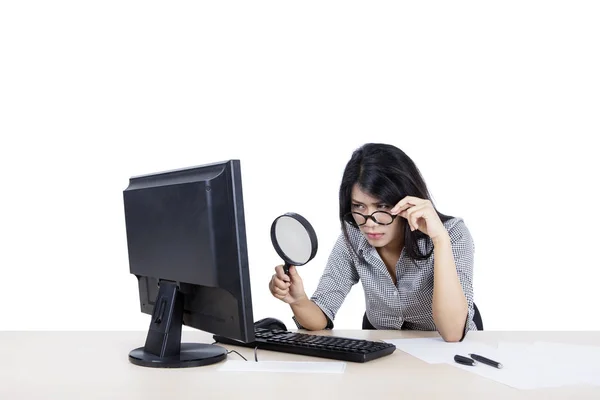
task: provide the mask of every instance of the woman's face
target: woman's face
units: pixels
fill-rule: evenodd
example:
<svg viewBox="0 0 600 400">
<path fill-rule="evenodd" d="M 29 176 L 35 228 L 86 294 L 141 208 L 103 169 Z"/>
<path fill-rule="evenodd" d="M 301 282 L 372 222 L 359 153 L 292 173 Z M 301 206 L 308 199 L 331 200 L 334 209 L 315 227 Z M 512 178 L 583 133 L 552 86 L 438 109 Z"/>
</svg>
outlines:
<svg viewBox="0 0 600 400">
<path fill-rule="evenodd" d="M 396 217 L 394 221 L 388 225 L 381 225 L 368 218 L 366 224 L 359 227 L 370 244 L 375 247 L 384 247 L 390 244 L 397 244 L 399 239 L 403 239 L 403 225 L 401 217 Z M 362 191 L 356 183 L 352 190 L 351 207 L 351 211 L 365 215 L 370 215 L 377 211 L 384 211 L 389 212 L 393 208 L 394 204 L 386 204 Z M 389 216 L 378 213 L 373 216 L 381 222 L 388 222 Z M 365 221 L 361 217 L 354 215 L 355 221 L 359 224 Z"/>
</svg>

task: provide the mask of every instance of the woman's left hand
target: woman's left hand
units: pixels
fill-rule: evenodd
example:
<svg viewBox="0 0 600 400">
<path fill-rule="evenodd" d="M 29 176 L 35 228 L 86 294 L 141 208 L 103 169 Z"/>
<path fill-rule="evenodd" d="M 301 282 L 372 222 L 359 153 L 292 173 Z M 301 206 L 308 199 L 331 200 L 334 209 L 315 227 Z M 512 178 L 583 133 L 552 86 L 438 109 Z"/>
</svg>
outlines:
<svg viewBox="0 0 600 400">
<path fill-rule="evenodd" d="M 410 196 L 407 196 L 395 205 L 390 212 L 394 215 L 399 215 L 407 220 L 411 231 L 418 230 L 429 236 L 432 239 L 441 238 L 448 235 L 448 233 L 435 210 L 431 201 Z"/>
</svg>

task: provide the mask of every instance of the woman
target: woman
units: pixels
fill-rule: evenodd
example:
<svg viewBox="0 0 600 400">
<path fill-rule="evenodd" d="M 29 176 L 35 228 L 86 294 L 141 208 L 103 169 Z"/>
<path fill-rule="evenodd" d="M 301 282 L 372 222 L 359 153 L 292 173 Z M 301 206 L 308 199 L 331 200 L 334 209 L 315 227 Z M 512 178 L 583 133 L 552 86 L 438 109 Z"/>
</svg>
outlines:
<svg viewBox="0 0 600 400">
<path fill-rule="evenodd" d="M 301 278 L 294 266 L 289 269 L 289 276 L 283 273 L 283 266 L 277 266 L 269 284 L 272 295 L 290 305 L 298 327 L 310 330 L 331 329 L 336 314 L 353 285 L 361 280 L 365 294 L 367 323 L 376 329 L 396 329 L 437 330 L 444 340 L 450 342 L 461 341 L 468 330 L 475 330 L 472 280 L 474 248 L 472 238 L 462 219 L 443 215 L 437 211 L 431 201 L 427 187 L 416 165 L 403 151 L 391 145 L 369 143 L 354 151 L 344 171 L 339 193 L 341 231 L 316 290 L 311 298 L 306 295 Z"/>
</svg>

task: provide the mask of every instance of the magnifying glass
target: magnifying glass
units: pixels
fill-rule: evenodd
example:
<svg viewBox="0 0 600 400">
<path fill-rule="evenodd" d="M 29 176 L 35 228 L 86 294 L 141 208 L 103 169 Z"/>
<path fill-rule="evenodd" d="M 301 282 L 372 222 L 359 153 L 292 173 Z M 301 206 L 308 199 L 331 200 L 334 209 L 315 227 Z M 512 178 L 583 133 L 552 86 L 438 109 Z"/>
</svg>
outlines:
<svg viewBox="0 0 600 400">
<path fill-rule="evenodd" d="M 291 265 L 298 266 L 306 264 L 316 255 L 318 247 L 317 236 L 312 226 L 305 218 L 298 214 L 294 213 L 285 213 L 274 220 L 271 227 L 271 239 L 274 247 L 279 256 L 284 260 L 284 272 L 289 275 L 289 269 Z"/>
</svg>

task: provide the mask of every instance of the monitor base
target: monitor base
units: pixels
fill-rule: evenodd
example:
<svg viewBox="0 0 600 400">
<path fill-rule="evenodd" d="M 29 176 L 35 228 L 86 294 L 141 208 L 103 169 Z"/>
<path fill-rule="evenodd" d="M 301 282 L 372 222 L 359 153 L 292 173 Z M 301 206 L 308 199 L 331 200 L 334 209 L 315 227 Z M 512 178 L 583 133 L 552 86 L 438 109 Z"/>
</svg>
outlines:
<svg viewBox="0 0 600 400">
<path fill-rule="evenodd" d="M 180 368 L 200 366 L 213 364 L 225 359 L 227 355 L 227 349 L 214 344 L 196 343 L 181 343 L 184 305 L 184 298 L 176 282 L 161 280 L 159 284 L 159 291 L 155 304 L 144 347 L 137 348 L 129 352 L 129 361 L 133 364 L 146 367 L 165 368 Z"/>
<path fill-rule="evenodd" d="M 162 357 L 144 350 L 144 346 L 133 350 L 129 354 L 129 358 L 130 362 L 136 365 L 147 367 L 162 368 L 182 368 L 202 366 L 218 363 L 227 357 L 227 350 L 220 346 L 212 344 L 190 343 L 181 343 L 181 347 L 180 354 L 172 357 Z"/>
</svg>

